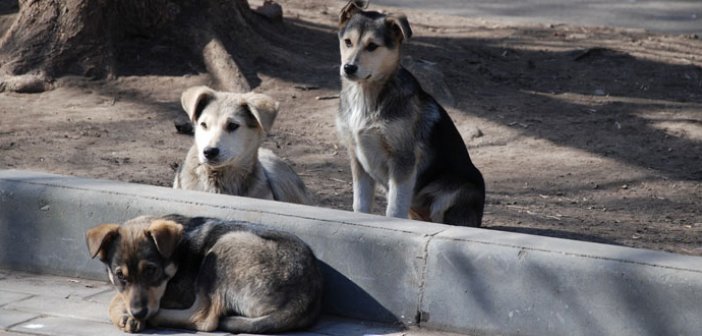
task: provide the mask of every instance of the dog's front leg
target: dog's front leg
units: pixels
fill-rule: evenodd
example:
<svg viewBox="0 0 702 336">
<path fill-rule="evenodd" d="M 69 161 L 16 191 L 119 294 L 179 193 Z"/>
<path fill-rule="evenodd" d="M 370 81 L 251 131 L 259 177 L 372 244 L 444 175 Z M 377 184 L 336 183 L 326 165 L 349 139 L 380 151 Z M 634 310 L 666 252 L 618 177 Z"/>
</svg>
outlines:
<svg viewBox="0 0 702 336">
<path fill-rule="evenodd" d="M 370 213 L 372 209 L 372 204 L 374 199 L 375 185 L 375 181 L 365 170 L 358 160 L 353 152 L 349 150 L 349 154 L 351 161 L 351 165 L 353 185 L 353 209 L 355 212 Z"/>
<path fill-rule="evenodd" d="M 144 329 L 145 323 L 142 321 L 135 319 L 128 313 L 127 308 L 120 294 L 116 294 L 112 300 L 108 310 L 110 318 L 113 324 L 121 330 L 125 332 L 131 333 L 135 333 L 140 331 Z"/>
<path fill-rule="evenodd" d="M 391 164 L 390 174 L 389 178 L 387 198 L 388 204 L 386 210 L 386 216 L 401 218 L 408 218 L 409 212 L 411 206 L 416 180 L 416 168 L 404 166 L 398 166 Z"/>
</svg>

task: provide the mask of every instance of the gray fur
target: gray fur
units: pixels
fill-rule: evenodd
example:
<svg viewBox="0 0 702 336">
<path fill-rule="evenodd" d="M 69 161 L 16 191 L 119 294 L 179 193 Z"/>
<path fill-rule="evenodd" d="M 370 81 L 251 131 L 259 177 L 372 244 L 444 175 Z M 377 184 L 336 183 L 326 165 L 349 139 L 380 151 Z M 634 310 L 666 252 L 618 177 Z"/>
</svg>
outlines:
<svg viewBox="0 0 702 336">
<path fill-rule="evenodd" d="M 308 193 L 300 177 L 281 159 L 271 151 L 259 147 L 274 121 L 279 105 L 269 97 L 258 94 L 242 94 L 218 92 L 206 87 L 195 87 L 184 92 L 182 100 L 184 108 L 193 121 L 195 132 L 195 143 L 190 149 L 182 165 L 176 174 L 173 185 L 174 188 L 211 192 L 305 204 L 309 203 Z M 220 124 L 202 126 L 201 120 L 216 121 L 231 122 L 237 123 L 238 128 L 231 132 L 212 129 Z M 204 157 L 202 151 L 208 147 L 216 147 L 224 153 L 219 160 L 210 160 Z M 200 136 L 206 132 L 215 133 L 210 136 Z"/>
</svg>

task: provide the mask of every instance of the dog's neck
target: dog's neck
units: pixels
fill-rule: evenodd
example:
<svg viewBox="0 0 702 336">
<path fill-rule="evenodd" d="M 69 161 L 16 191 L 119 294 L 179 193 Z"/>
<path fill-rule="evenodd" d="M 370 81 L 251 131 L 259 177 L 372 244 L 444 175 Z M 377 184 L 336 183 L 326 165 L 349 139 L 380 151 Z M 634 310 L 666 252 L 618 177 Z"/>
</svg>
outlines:
<svg viewBox="0 0 702 336">
<path fill-rule="evenodd" d="M 255 179 L 255 172 L 260 168 L 260 164 L 258 160 L 258 153 L 254 152 L 252 157 L 245 160 L 238 160 L 219 167 L 214 167 L 205 165 L 201 165 L 207 179 L 208 184 L 215 188 L 218 192 L 236 195 L 245 195 L 251 183 L 249 182 Z M 235 187 L 237 190 L 230 190 Z"/>
<path fill-rule="evenodd" d="M 360 101 L 362 101 L 366 111 L 370 113 L 377 110 L 382 103 L 382 96 L 384 92 L 389 86 L 393 86 L 398 77 L 398 75 L 403 68 L 402 66 L 398 65 L 396 69 L 379 80 L 369 81 L 352 81 L 346 78 L 342 77 L 342 99 L 346 99 L 355 103 L 348 105 L 353 105 Z"/>
<path fill-rule="evenodd" d="M 369 112 L 374 111 L 377 109 L 380 96 L 382 89 L 387 82 L 387 80 L 383 81 L 363 82 L 351 81 L 345 78 L 342 81 L 342 92 L 346 99 L 354 103 L 350 103 L 349 105 L 362 106 L 364 111 Z"/>
</svg>

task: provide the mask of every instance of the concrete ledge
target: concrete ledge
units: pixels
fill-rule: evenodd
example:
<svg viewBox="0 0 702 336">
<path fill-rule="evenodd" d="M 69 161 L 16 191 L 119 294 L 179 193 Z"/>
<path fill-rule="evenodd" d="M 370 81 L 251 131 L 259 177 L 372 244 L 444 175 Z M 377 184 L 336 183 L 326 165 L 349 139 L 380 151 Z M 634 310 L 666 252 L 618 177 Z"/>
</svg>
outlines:
<svg viewBox="0 0 702 336">
<path fill-rule="evenodd" d="M 419 319 L 424 327 L 481 334 L 558 335 L 697 335 L 702 325 L 702 259 L 653 251 L 478 229 L 460 228 L 274 202 L 140 185 L 21 171 L 0 171 L 0 268 L 97 279 L 105 279 L 101 263 L 88 259 L 83 236 L 88 227 L 105 222 L 121 222 L 136 215 L 178 213 L 193 216 L 200 215 L 232 219 L 296 233 L 310 245 L 324 265 L 327 284 L 325 306 L 327 313 L 373 321 L 414 325 Z"/>
</svg>

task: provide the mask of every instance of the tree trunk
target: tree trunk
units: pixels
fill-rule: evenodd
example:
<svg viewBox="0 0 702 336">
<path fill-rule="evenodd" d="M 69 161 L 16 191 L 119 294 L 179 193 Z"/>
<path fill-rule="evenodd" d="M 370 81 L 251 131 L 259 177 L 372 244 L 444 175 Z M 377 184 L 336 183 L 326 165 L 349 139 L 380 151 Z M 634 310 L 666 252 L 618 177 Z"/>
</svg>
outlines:
<svg viewBox="0 0 702 336">
<path fill-rule="evenodd" d="M 220 90 L 249 91 L 256 80 L 241 71 L 250 67 L 252 58 L 271 53 L 264 38 L 258 34 L 256 27 L 260 20 L 250 9 L 247 0 L 19 0 L 19 13 L 15 22 L 0 40 L 0 89 L 21 92 L 39 92 L 52 88 L 57 77 L 67 75 L 74 75 L 101 78 L 119 75 L 116 64 L 119 54 L 116 50 L 128 40 L 142 38 L 173 41 L 184 54 L 196 55 L 198 64 L 202 64 L 212 76 Z"/>
</svg>

